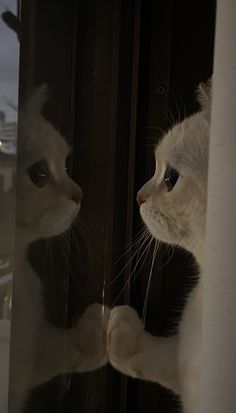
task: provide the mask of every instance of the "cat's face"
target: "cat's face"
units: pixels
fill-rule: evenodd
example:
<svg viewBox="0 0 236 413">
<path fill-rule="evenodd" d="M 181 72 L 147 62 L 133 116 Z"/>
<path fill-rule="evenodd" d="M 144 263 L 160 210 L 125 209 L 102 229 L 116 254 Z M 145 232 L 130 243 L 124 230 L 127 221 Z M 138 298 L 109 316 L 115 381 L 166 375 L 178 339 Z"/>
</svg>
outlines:
<svg viewBox="0 0 236 413">
<path fill-rule="evenodd" d="M 156 148 L 155 153 L 156 166 L 154 175 L 141 189 L 138 193 L 137 198 L 140 208 L 140 212 L 143 220 L 153 237 L 170 244 L 180 245 L 193 252 L 200 247 L 204 239 L 205 218 L 206 208 L 208 152 L 209 122 L 209 110 L 203 109 L 202 111 L 186 119 L 168 132 Z"/>
<path fill-rule="evenodd" d="M 68 176 L 66 168 L 66 161 L 70 152 L 70 148 L 65 141 L 49 122 L 46 121 L 40 114 L 42 102 L 44 98 L 45 91 L 42 87 L 41 90 L 37 90 L 29 102 L 26 108 L 21 115 L 20 128 L 21 144 L 19 148 L 18 186 L 17 199 L 17 224 L 31 240 L 54 236 L 62 233 L 69 228 L 79 211 L 82 197 L 82 192 L 79 186 Z"/>
</svg>

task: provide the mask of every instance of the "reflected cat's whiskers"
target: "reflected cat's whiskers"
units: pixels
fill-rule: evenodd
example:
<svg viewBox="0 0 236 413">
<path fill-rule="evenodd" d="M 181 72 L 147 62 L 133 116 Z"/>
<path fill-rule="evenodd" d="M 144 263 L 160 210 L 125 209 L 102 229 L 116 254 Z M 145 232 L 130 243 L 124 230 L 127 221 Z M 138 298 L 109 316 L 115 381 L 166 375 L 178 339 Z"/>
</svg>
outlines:
<svg viewBox="0 0 236 413">
<path fill-rule="evenodd" d="M 68 248 L 69 240 L 68 235 L 65 233 L 62 234 L 61 233 L 59 237 L 58 235 L 58 239 L 61 250 L 67 266 L 69 269 L 70 264 L 68 256 L 69 254 L 70 249 Z"/>
<path fill-rule="evenodd" d="M 54 267 L 53 256 L 52 239 L 50 238 L 48 239 L 49 243 L 49 247 L 50 261 L 50 268 L 49 273 L 50 275 L 51 285 L 54 286 L 54 273 L 53 269 Z M 53 288 L 51 289 L 54 295 L 54 302 L 57 302 L 56 289 L 57 288 Z"/>
<path fill-rule="evenodd" d="M 72 229 L 75 233 L 75 230 L 78 230 L 86 245 L 88 248 L 89 242 L 89 232 L 86 226 L 79 217 L 80 216 L 77 216 L 72 225 L 70 229 L 71 231 Z"/>
<path fill-rule="evenodd" d="M 74 248 L 75 251 L 73 253 L 74 255 L 76 250 L 76 254 L 80 252 L 80 241 L 82 241 L 87 250 L 90 250 L 89 242 L 88 238 L 86 239 L 83 235 L 79 227 L 78 228 L 78 229 L 73 226 L 70 229 L 70 235 L 73 242 L 73 246 L 77 248 Z M 79 237 L 78 235 L 79 233 Z"/>
<path fill-rule="evenodd" d="M 49 240 L 49 247 L 50 261 L 50 274 L 51 272 L 51 268 L 53 268 L 53 260 L 52 245 L 52 241 L 50 237 Z"/>
</svg>

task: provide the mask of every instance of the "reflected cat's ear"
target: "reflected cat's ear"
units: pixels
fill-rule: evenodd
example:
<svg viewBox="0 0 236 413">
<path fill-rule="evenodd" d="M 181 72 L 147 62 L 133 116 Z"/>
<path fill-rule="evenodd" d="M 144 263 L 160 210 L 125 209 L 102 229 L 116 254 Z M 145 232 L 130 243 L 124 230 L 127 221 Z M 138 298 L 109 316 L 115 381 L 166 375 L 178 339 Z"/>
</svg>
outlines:
<svg viewBox="0 0 236 413">
<path fill-rule="evenodd" d="M 9 28 L 15 32 L 19 40 L 20 40 L 21 24 L 19 18 L 10 11 L 8 9 L 1 14 L 2 19 Z"/>
<path fill-rule="evenodd" d="M 26 105 L 26 109 L 32 114 L 40 114 L 44 105 L 48 99 L 48 88 L 47 84 L 42 84 L 34 90 L 32 95 L 31 96 L 28 100 Z"/>
<path fill-rule="evenodd" d="M 200 105 L 202 111 L 203 111 L 208 115 L 210 116 L 211 103 L 212 85 L 212 77 L 205 82 L 201 82 L 198 87 L 197 90 L 197 99 Z"/>
</svg>

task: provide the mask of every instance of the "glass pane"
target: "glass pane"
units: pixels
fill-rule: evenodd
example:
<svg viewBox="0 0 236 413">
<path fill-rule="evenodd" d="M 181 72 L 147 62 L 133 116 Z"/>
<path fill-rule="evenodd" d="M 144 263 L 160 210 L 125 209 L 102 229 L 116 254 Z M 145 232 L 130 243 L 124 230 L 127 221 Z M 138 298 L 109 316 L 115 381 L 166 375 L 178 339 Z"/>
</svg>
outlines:
<svg viewBox="0 0 236 413">
<path fill-rule="evenodd" d="M 212 72 L 214 17 L 209 24 L 209 17 L 214 15 L 214 0 L 206 4 L 207 12 L 202 17 L 202 7 L 185 4 L 185 8 L 173 6 L 173 2 L 118 0 L 75 0 L 70 2 L 54 0 L 20 0 L 19 20 L 15 11 L 2 15 L 7 24 L 1 23 L 1 27 L 15 46 L 14 54 L 10 41 L 1 41 L 2 51 L 11 58 L 16 55 L 14 77 L 10 68 L 2 72 L 8 78 L 17 80 L 17 61 L 18 41 L 14 30 L 18 32 L 20 47 L 19 88 L 19 105 L 15 96 L 1 87 L 2 112 L 0 121 L 5 134 L 1 136 L 1 192 L 4 202 L 0 205 L 3 234 L 1 238 L 2 292 L 0 298 L 5 351 L 9 351 L 9 320 L 11 315 L 11 336 L 8 413 L 65 413 L 129 413 L 175 412 L 179 409 L 177 397 L 156 383 L 128 378 L 131 373 L 127 369 L 129 356 L 136 350 L 136 333 L 132 336 L 132 320 L 139 331 L 142 318 L 149 333 L 166 338 L 177 330 L 176 320 L 181 314 L 185 297 L 191 288 L 193 271 L 192 259 L 180 250 L 172 250 L 153 242 L 144 229 L 135 194 L 154 172 L 154 147 L 175 117 L 179 120 L 196 110 L 195 89 L 198 82 Z M 14 170 L 15 164 L 16 106 L 19 106 L 16 183 L 16 218 L 14 222 Z M 179 95 L 186 103 L 187 108 L 177 106 Z M 124 315 L 117 305 L 127 305 Z M 112 353 L 111 335 L 116 345 Z M 125 358 L 118 357 L 121 347 Z M 13 264 L 14 256 L 13 287 L 11 283 Z M 197 29 L 201 18 L 201 34 Z M 203 44 L 206 57 L 202 59 Z M 191 44 L 201 45 L 195 50 Z M 114 325 L 113 334 L 107 332 Z M 4 0 L 2 10 L 8 6 Z"/>
</svg>

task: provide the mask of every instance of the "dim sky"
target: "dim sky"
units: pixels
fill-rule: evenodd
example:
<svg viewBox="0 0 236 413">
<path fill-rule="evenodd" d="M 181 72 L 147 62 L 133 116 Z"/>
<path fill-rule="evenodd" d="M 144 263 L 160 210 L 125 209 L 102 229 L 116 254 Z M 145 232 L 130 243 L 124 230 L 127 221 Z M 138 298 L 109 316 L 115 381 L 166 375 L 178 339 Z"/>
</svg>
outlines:
<svg viewBox="0 0 236 413">
<path fill-rule="evenodd" d="M 7 105 L 6 98 L 17 105 L 18 89 L 18 71 L 19 49 L 19 44 L 15 33 L 10 30 L 0 18 L 0 110 L 5 111 L 7 116 L 7 120 L 16 120 L 16 113 Z M 16 14 L 16 0 L 0 0 L 0 15 L 3 11 L 10 10 Z"/>
</svg>

